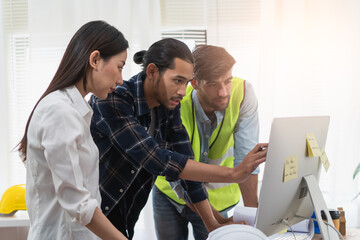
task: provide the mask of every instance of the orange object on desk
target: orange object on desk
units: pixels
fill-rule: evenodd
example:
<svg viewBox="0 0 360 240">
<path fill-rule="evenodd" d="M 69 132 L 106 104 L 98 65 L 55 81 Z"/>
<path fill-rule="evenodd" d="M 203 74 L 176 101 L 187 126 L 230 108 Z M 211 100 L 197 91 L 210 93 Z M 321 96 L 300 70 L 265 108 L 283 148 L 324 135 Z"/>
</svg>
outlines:
<svg viewBox="0 0 360 240">
<path fill-rule="evenodd" d="M 338 207 L 338 209 L 340 212 L 340 225 L 339 230 L 340 232 L 343 236 L 346 235 L 346 225 L 345 212 L 342 207 Z"/>
</svg>

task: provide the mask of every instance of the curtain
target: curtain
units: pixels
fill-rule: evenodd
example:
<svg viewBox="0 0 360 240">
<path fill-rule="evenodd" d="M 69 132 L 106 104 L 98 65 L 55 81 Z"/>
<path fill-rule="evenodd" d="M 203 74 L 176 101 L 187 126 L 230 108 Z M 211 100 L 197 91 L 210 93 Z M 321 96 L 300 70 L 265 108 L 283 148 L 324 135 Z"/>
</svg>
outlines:
<svg viewBox="0 0 360 240">
<path fill-rule="evenodd" d="M 360 56 L 360 19 L 359 14 L 360 2 L 355 0 L 196 0 L 192 1 L 193 11 L 188 11 L 189 7 L 183 7 L 175 0 L 161 0 L 163 17 L 161 26 L 166 29 L 178 27 L 179 20 L 183 23 L 183 28 L 195 26 L 206 29 L 208 44 L 225 47 L 237 62 L 233 70 L 233 75 L 243 78 L 251 82 L 255 89 L 259 103 L 260 127 L 260 142 L 268 142 L 272 118 L 279 117 L 322 115 L 330 115 L 330 123 L 326 151 L 331 165 L 328 172 L 322 171 L 319 183 L 328 207 L 335 208 L 342 206 L 346 210 L 347 226 L 360 227 L 360 211 L 359 204 L 360 198 L 352 200 L 360 190 L 359 177 L 353 181 L 352 174 L 359 161 L 360 129 L 360 94 L 360 70 L 359 66 Z M 174 12 L 174 14 L 165 14 L 167 12 Z"/>
<path fill-rule="evenodd" d="M 89 20 L 102 19 L 117 27 L 129 41 L 130 45 L 127 62 L 124 72 L 124 80 L 141 70 L 132 61 L 132 54 L 139 50 L 147 49 L 151 43 L 159 39 L 161 30 L 177 28 L 187 29 L 198 28 L 207 30 L 208 44 L 223 46 L 234 56 L 237 62 L 233 72 L 234 76 L 241 77 L 253 83 L 259 102 L 260 126 L 260 141 L 268 141 L 272 119 L 276 117 L 318 115 L 330 115 L 330 124 L 326 147 L 326 151 L 331 165 L 328 172 L 321 171 L 320 184 L 327 205 L 331 208 L 342 206 L 346 210 L 347 227 L 360 227 L 360 198 L 351 200 L 360 190 L 360 178 L 352 180 L 352 174 L 359 161 L 360 147 L 360 110 L 358 106 L 360 102 L 360 66 L 360 2 L 355 0 L 194 0 L 185 2 L 174 0 L 78 0 L 73 1 L 19 0 L 2 0 L 1 10 L 2 14 L 11 8 L 16 9 L 11 16 L 3 14 L 0 20 L 0 108 L 1 112 L 0 125 L 0 194 L 8 186 L 24 182 L 25 173 L 16 153 L 9 153 L 22 136 L 26 119 L 35 102 L 48 84 L 54 73 L 69 39 L 80 26 Z M 138 223 L 135 237 L 146 236 L 154 240 L 150 199 Z M 16 46 L 19 52 L 10 52 Z M 9 23 L 13 30 L 8 29 Z"/>
<path fill-rule="evenodd" d="M 261 38 L 259 59 L 260 63 L 257 93 L 259 101 L 260 122 L 262 139 L 268 139 L 272 119 L 276 117 L 289 116 L 330 115 L 330 123 L 326 147 L 326 151 L 331 165 L 327 173 L 322 169 L 319 184 L 328 208 L 344 207 L 348 227 L 360 227 L 360 217 L 359 199 L 352 200 L 360 190 L 359 178 L 353 180 L 352 176 L 355 168 L 359 162 L 360 128 L 360 97 L 359 93 L 360 87 L 360 30 L 360 2 L 353 0 L 271 0 L 262 0 Z"/>
<path fill-rule="evenodd" d="M 85 23 L 92 20 L 104 20 L 118 28 L 129 42 L 128 57 L 124 70 L 124 80 L 139 72 L 141 68 L 132 61 L 133 54 L 140 50 L 146 50 L 154 42 L 160 39 L 160 0 L 63 0 L 59 1 L 37 0 L 1 0 L 0 55 L 1 78 L 0 87 L 0 109 L 2 114 L 0 120 L 0 165 L 0 195 L 8 188 L 15 184 L 25 183 L 25 169 L 16 151 L 11 151 L 20 140 L 23 135 L 27 119 L 34 105 L 49 84 L 59 64 L 66 47 L 74 33 Z M 146 210 L 139 220 L 139 228 L 143 227 L 147 232 L 149 227 L 144 224 L 144 213 L 146 218 L 152 219 L 152 213 Z"/>
<path fill-rule="evenodd" d="M 1 60 L 5 62 L 4 71 L 3 91 L 6 90 L 8 96 L 6 100 L 8 108 L 3 107 L 6 118 L 2 118 L 4 125 L 8 125 L 7 131 L 6 146 L 6 152 L 9 164 L 9 173 L 8 180 L 10 184 L 25 182 L 25 173 L 18 156 L 17 152 L 11 152 L 12 148 L 17 144 L 22 137 L 26 121 L 34 105 L 49 84 L 57 68 L 68 42 L 77 29 L 86 22 L 99 19 L 104 20 L 118 28 L 125 36 L 129 42 L 128 59 L 124 72 L 124 80 L 141 70 L 132 60 L 133 53 L 140 50 L 147 49 L 149 45 L 160 38 L 159 27 L 160 21 L 159 4 L 157 0 L 150 1 L 112 0 L 101 1 L 97 0 L 55 1 L 36 0 L 32 1 L 17 0 L 3 0 L 2 5 L 4 14 L 2 28 L 5 34 L 2 40 L 5 51 Z"/>
</svg>

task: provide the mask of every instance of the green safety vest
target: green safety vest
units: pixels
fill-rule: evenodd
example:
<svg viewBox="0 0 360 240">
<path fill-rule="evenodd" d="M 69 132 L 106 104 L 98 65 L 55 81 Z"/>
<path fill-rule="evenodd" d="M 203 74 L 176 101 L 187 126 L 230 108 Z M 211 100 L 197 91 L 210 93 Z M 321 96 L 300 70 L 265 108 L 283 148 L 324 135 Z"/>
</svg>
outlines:
<svg viewBox="0 0 360 240">
<path fill-rule="evenodd" d="M 209 143 L 210 147 L 208 155 L 208 163 L 211 164 L 229 167 L 233 167 L 234 161 L 233 153 L 234 151 L 234 139 L 233 135 L 235 126 L 237 122 L 239 115 L 240 106 L 244 96 L 244 80 L 234 77 L 233 80 L 230 101 L 221 124 L 219 124 L 212 134 Z M 221 211 L 233 206 L 239 202 L 241 193 L 238 184 L 234 183 L 204 183 L 208 192 L 208 198 L 210 203 L 217 211 Z M 192 146 L 195 157 L 195 161 L 199 161 L 201 153 L 200 152 L 200 140 L 194 112 L 191 94 L 193 89 L 192 86 L 187 86 L 186 95 L 181 102 L 181 116 L 182 122 L 186 129 L 190 139 L 192 139 Z M 174 201 L 180 204 L 186 204 L 183 200 L 179 199 L 166 180 L 164 176 L 158 176 L 155 184 L 159 189 L 162 192 Z"/>
</svg>

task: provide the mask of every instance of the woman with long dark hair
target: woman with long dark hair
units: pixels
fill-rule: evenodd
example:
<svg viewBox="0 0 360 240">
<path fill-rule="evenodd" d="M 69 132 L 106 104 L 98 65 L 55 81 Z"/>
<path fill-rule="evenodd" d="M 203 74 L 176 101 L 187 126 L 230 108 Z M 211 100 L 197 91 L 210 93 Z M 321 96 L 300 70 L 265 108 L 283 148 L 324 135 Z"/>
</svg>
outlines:
<svg viewBox="0 0 360 240">
<path fill-rule="evenodd" d="M 29 239 L 95 239 L 99 237 L 103 239 L 126 239 L 123 234 L 115 228 L 100 210 L 101 199 L 98 186 L 99 176 L 99 157 L 98 150 L 91 136 L 89 127 L 93 111 L 84 98 L 90 91 L 99 98 L 104 99 L 114 90 L 117 84 L 123 84 L 122 72 L 127 56 L 128 43 L 121 32 L 114 27 L 102 21 L 93 21 L 85 24 L 76 32 L 67 47 L 58 69 L 49 86 L 36 104 L 28 120 L 23 138 L 19 144 L 19 152 L 26 164 L 27 173 L 26 186 L 26 200 L 30 221 Z"/>
</svg>

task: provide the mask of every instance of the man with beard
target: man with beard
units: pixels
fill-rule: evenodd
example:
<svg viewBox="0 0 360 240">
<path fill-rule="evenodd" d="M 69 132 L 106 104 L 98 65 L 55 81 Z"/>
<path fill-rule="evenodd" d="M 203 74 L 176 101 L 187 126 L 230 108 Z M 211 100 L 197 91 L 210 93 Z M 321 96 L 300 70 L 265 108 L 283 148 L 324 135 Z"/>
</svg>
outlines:
<svg viewBox="0 0 360 240">
<path fill-rule="evenodd" d="M 118 86 L 104 101 L 95 97 L 91 97 L 91 105 L 94 111 L 91 126 L 92 137 L 99 149 L 100 159 L 100 175 L 99 186 L 102 199 L 101 207 L 103 212 L 120 231 L 130 239 L 133 239 L 135 223 L 138 219 L 140 212 L 145 205 L 157 175 L 166 176 L 167 180 L 174 181 L 179 179 L 185 179 L 193 181 L 181 181 L 184 190 L 182 193 L 195 208 L 200 205 L 199 212 L 205 215 L 212 213 L 210 208 L 202 208 L 208 203 L 206 191 L 201 182 L 244 182 L 259 164 L 265 161 L 266 151 L 259 151 L 260 144 L 250 152 L 238 168 L 231 168 L 200 163 L 192 160 L 193 152 L 187 133 L 180 119 L 180 102 L 185 95 L 187 83 L 193 79 L 193 60 L 191 52 L 185 44 L 175 39 L 163 39 L 151 45 L 148 51 L 143 51 L 136 53 L 133 60 L 137 63 L 142 63 L 143 71 L 124 82 L 122 86 Z"/>
<path fill-rule="evenodd" d="M 258 142 L 259 128 L 257 100 L 250 82 L 232 76 L 232 71 L 235 60 L 224 48 L 207 45 L 197 47 L 193 53 L 194 61 L 194 79 L 187 89 L 187 93 L 181 103 L 181 118 L 190 138 L 196 161 L 214 165 L 233 167 L 239 166 L 241 162 L 248 153 Z M 190 210 L 191 206 L 185 205 L 187 199 L 182 195 L 181 191 L 177 191 L 179 185 L 169 183 L 162 177 L 158 177 L 153 190 L 153 204 L 156 232 L 159 240 L 172 239 L 178 240 L 187 239 L 188 235 L 188 222 L 192 223 L 195 240 L 207 239 L 209 227 L 204 225 L 202 220 L 207 217 L 198 211 L 199 216 Z M 213 213 L 220 224 L 230 222 L 233 218 L 227 218 L 227 212 L 239 202 L 242 192 L 244 206 L 257 207 L 258 203 L 257 192 L 258 177 L 259 169 L 257 168 L 246 182 L 238 184 L 221 184 L 209 182 L 205 184 L 208 194 L 208 199 L 213 209 Z"/>
</svg>

